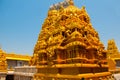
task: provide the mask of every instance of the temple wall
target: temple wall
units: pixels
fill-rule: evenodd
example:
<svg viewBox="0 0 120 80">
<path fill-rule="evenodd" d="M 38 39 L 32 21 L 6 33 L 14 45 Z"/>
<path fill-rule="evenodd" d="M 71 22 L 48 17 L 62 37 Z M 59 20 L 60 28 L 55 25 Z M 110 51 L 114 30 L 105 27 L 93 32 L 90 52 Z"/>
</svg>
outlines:
<svg viewBox="0 0 120 80">
<path fill-rule="evenodd" d="M 33 67 L 29 66 L 23 66 L 21 67 L 16 67 L 15 69 L 14 76 L 14 80 L 33 80 L 34 75 L 33 77 L 33 75 L 37 72 L 36 67 L 31 66 Z"/>
<path fill-rule="evenodd" d="M 13 68 L 17 66 L 17 61 L 15 60 L 7 60 L 8 68 L 8 69 Z"/>
<path fill-rule="evenodd" d="M 28 65 L 28 61 L 15 60 L 9 60 L 8 58 L 7 62 L 8 66 L 8 69 L 13 68 L 15 68 L 17 66 L 21 66 Z"/>
</svg>

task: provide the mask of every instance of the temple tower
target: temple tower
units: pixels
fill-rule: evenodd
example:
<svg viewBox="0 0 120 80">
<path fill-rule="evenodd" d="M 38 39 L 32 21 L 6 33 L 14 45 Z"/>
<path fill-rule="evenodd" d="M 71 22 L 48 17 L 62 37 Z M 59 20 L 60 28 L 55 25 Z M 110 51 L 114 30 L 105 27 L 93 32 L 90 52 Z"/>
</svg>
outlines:
<svg viewBox="0 0 120 80">
<path fill-rule="evenodd" d="M 110 39 L 112 40 L 108 40 L 108 44 L 107 49 L 108 52 L 107 53 L 108 58 L 111 57 L 111 58 L 116 56 L 116 58 L 118 54 L 119 56 L 119 52 L 115 42 L 114 39 Z"/>
<path fill-rule="evenodd" d="M 110 39 L 112 40 L 108 40 L 107 52 L 108 62 L 110 71 L 111 70 L 117 71 L 116 70 L 119 66 L 120 68 L 120 55 L 119 51 L 117 47 L 114 39 Z"/>
<path fill-rule="evenodd" d="M 104 46 L 100 40 L 97 32 L 92 26 L 91 21 L 90 23 L 90 18 L 84 6 L 81 8 L 77 8 L 74 4 L 73 0 L 64 0 L 66 1 L 56 4 L 52 5 L 49 10 L 48 13 L 47 17 L 44 22 L 36 44 L 34 48 L 34 51 L 32 59 L 30 61 L 30 65 L 35 66 L 37 66 L 38 71 L 35 75 L 34 77 L 36 80 L 40 79 L 45 80 L 67 79 L 74 80 L 78 80 L 84 77 L 84 78 L 88 79 L 92 78 L 92 79 L 96 80 L 101 77 L 101 78 L 104 77 L 108 76 L 108 78 L 110 74 L 108 71 L 108 67 L 106 57 L 106 51 L 104 48 Z"/>
</svg>

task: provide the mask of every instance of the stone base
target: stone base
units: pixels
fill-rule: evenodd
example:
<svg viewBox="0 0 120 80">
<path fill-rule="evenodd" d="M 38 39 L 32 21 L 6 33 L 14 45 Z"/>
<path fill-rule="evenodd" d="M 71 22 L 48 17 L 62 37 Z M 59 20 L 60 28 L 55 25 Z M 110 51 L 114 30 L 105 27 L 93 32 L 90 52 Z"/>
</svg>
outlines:
<svg viewBox="0 0 120 80">
<path fill-rule="evenodd" d="M 34 76 L 34 80 L 40 80 L 38 79 L 43 80 L 60 80 L 58 79 L 63 80 L 79 80 L 83 78 L 85 78 L 85 80 L 91 80 L 89 79 L 96 80 L 100 80 L 98 79 L 102 80 L 106 79 L 104 80 L 112 79 L 112 75 L 111 74 L 108 70 L 108 65 L 102 65 L 100 66 L 96 64 L 85 64 L 77 63 L 75 64 L 58 64 L 50 66 L 44 65 L 46 66 L 37 66 L 36 69 L 37 67 L 37 72 Z"/>
<path fill-rule="evenodd" d="M 114 79 L 111 74 L 110 72 L 104 72 L 100 73 L 94 73 L 96 74 L 90 73 L 84 74 L 72 75 L 68 75 L 54 74 L 38 74 L 40 73 L 35 74 L 34 79 L 35 80 L 40 80 L 38 79 L 43 80 L 60 80 L 58 79 L 63 80 L 79 80 L 83 78 L 86 80 L 110 80 L 108 79 L 114 80 Z"/>
<path fill-rule="evenodd" d="M 0 80 L 6 80 L 6 77 L 7 73 L 5 72 L 0 72 Z"/>
</svg>

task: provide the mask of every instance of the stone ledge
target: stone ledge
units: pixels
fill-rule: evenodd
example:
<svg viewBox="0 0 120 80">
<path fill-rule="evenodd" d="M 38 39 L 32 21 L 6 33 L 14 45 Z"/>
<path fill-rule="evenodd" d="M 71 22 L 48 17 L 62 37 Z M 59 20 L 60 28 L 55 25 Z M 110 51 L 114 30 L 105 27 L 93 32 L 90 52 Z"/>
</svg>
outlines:
<svg viewBox="0 0 120 80">
<path fill-rule="evenodd" d="M 34 73 L 26 73 L 18 72 L 14 72 L 14 75 L 24 76 L 28 76 L 33 77 L 34 75 Z"/>
<path fill-rule="evenodd" d="M 80 63 L 76 63 L 74 64 L 57 64 L 50 66 L 50 69 L 51 68 L 59 68 L 72 67 L 92 67 L 90 68 L 95 67 L 99 67 L 99 65 L 97 64 L 84 64 Z M 36 68 L 48 68 L 49 66 L 45 65 L 40 65 L 42 66 L 36 66 Z M 108 67 L 108 65 L 103 65 L 102 63 L 102 67 Z"/>
<path fill-rule="evenodd" d="M 66 78 L 70 79 L 74 78 L 75 79 L 79 79 L 84 77 L 85 78 L 92 78 L 99 77 L 110 76 L 112 74 L 109 72 L 104 72 L 100 73 L 94 73 L 96 74 L 91 73 L 85 74 L 71 75 L 64 75 L 56 74 L 58 75 L 50 74 L 38 74 L 40 73 L 35 74 L 35 77 L 39 76 L 40 77 L 47 77 L 60 78 Z"/>
</svg>

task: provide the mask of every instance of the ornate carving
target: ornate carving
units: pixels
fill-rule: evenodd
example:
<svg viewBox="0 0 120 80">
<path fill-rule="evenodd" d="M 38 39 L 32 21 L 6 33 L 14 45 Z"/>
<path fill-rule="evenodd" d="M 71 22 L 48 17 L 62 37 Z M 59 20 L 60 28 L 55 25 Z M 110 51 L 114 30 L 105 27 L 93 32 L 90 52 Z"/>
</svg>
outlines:
<svg viewBox="0 0 120 80">
<path fill-rule="evenodd" d="M 80 9 L 75 6 L 74 5 L 73 0 L 64 0 L 70 5 L 64 6 L 67 4 L 65 3 L 59 3 L 52 6 L 48 12 L 48 15 L 44 22 L 42 26 L 42 29 L 39 35 L 38 40 L 35 46 L 34 51 L 33 58 L 31 61 L 32 65 L 37 65 L 38 70 L 36 74 L 34 76 L 35 79 L 44 79 L 48 80 L 55 79 L 69 79 L 73 80 L 74 78 L 78 79 L 82 79 L 82 77 L 90 79 L 95 79 L 97 80 L 99 76 L 100 77 L 110 75 L 110 74 L 108 71 L 108 67 L 106 57 L 106 53 L 107 53 L 104 48 L 104 46 L 100 40 L 97 32 L 92 26 L 91 21 L 90 23 L 90 18 L 85 9 L 85 7 L 83 7 Z M 97 74 L 97 75 L 95 74 L 96 72 Z M 87 75 L 88 73 L 89 77 Z"/>
<path fill-rule="evenodd" d="M 6 53 L 3 51 L 2 50 L 0 47 L 0 71 L 7 71 L 7 66 L 6 57 Z"/>
<path fill-rule="evenodd" d="M 35 61 L 41 62 L 39 61 L 43 61 L 41 56 L 41 55 L 45 54 L 46 56 L 47 57 L 43 56 L 45 60 L 44 61 L 47 61 L 48 64 L 54 63 L 52 62 L 58 63 L 56 62 L 57 60 L 59 64 L 62 60 L 66 61 L 71 62 L 73 61 L 77 63 L 83 61 L 81 62 L 86 62 L 95 63 L 95 61 L 99 59 L 102 60 L 106 58 L 106 52 L 104 52 L 104 47 L 102 43 L 101 43 L 97 32 L 92 26 L 90 22 L 90 18 L 85 9 L 85 7 L 83 7 L 80 9 L 74 6 L 73 0 L 66 0 L 65 2 L 56 4 L 52 6 L 48 12 L 48 15 L 42 27 L 41 33 L 39 35 L 38 40 L 35 46 L 34 51 L 34 55 L 39 55 L 37 56 L 33 56 L 32 62 L 37 65 L 37 62 Z M 60 57 L 62 54 L 64 50 L 65 56 L 64 58 Z M 62 5 L 66 4 L 66 6 L 69 2 L 69 5 L 65 7 L 65 6 Z M 61 9 L 60 7 L 61 5 Z M 59 56 L 59 60 L 58 58 Z M 41 63 L 40 65 L 42 65 Z"/>
</svg>

